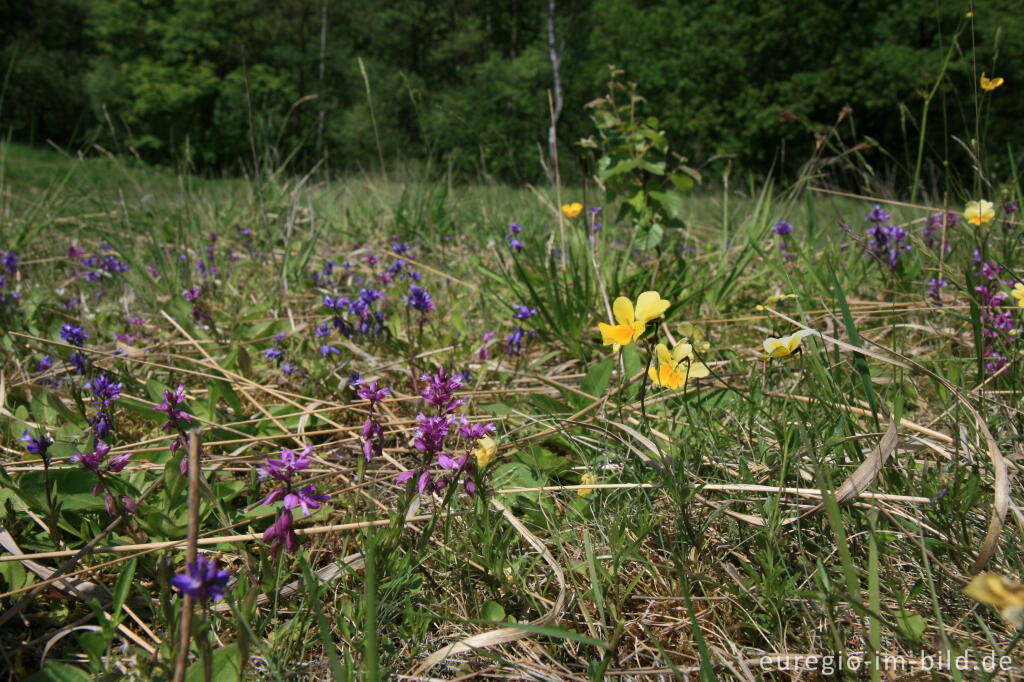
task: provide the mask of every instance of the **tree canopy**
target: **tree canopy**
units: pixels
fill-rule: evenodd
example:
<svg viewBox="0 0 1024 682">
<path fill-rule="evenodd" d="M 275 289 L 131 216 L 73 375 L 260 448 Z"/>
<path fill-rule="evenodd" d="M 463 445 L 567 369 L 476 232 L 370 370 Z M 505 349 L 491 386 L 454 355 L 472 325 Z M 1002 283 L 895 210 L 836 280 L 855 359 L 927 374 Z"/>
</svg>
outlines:
<svg viewBox="0 0 1024 682">
<path fill-rule="evenodd" d="M 548 0 L 406 0 L 378 6 L 334 0 L 21 0 L 0 5 L 0 64 L 5 74 L 0 111 L 0 131 L 22 141 L 73 146 L 92 142 L 157 163 L 188 163 L 199 169 L 234 172 L 251 163 L 249 109 L 259 151 L 302 171 L 325 159 L 329 168 L 345 172 L 403 160 L 433 160 L 463 176 L 530 182 L 544 176 L 552 69 L 548 49 Z M 874 140 L 888 151 L 878 163 L 909 164 L 916 148 L 925 96 L 938 84 L 927 124 L 926 142 L 938 159 L 960 159 L 952 135 L 966 141 L 980 133 L 998 148 L 1021 146 L 1024 102 L 1006 94 L 1024 80 L 1024 14 L 1012 0 L 993 0 L 966 19 L 967 3 L 852 1 L 786 3 L 752 0 L 699 3 L 628 0 L 556 0 L 555 35 L 560 55 L 565 104 L 558 130 L 565 176 L 584 168 L 565 161 L 587 153 L 574 142 L 595 132 L 584 104 L 607 92 L 608 64 L 620 67 L 645 97 L 645 114 L 656 115 L 673 148 L 699 168 L 712 159 L 730 158 L 734 166 L 762 172 L 791 170 L 812 155 L 818 137 L 844 114 L 842 133 L 847 141 Z M 982 96 L 976 81 L 981 72 L 1006 77 L 1005 91 Z"/>
</svg>

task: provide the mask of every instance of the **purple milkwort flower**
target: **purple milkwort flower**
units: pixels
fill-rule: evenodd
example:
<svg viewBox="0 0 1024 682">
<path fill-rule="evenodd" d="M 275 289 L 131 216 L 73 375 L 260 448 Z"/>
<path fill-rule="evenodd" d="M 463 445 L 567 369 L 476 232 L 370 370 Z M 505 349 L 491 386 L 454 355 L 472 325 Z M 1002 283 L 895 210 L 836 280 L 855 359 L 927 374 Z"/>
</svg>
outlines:
<svg viewBox="0 0 1024 682">
<path fill-rule="evenodd" d="M 794 229 L 791 223 L 780 218 L 773 227 L 773 230 L 776 235 L 783 237 L 793 232 Z M 786 240 L 782 239 L 779 244 L 780 250 L 783 256 L 784 260 L 789 261 L 794 260 L 796 256 L 789 248 Z"/>
<path fill-rule="evenodd" d="M 599 222 L 595 222 L 592 227 L 592 232 L 595 234 L 601 232 L 603 229 L 603 223 Z"/>
<path fill-rule="evenodd" d="M 1005 214 L 1010 215 L 1014 214 L 1018 209 L 1018 203 L 1010 201 L 1004 204 L 1003 209 Z"/>
<path fill-rule="evenodd" d="M 459 436 L 470 443 L 474 443 L 486 435 L 495 431 L 495 426 L 493 422 L 484 423 L 480 422 L 469 423 L 464 414 L 459 418 Z"/>
<path fill-rule="evenodd" d="M 218 570 L 216 560 L 207 560 L 205 556 L 199 554 L 195 562 L 186 566 L 186 573 L 177 574 L 171 578 L 172 585 L 182 593 L 199 602 L 216 601 L 223 599 L 225 595 L 225 590 L 230 578 L 230 571 L 226 569 Z"/>
<path fill-rule="evenodd" d="M 404 298 L 405 305 L 409 308 L 413 309 L 425 314 L 430 311 L 435 310 L 435 306 L 428 291 L 412 283 L 409 288 L 408 293 Z"/>
<path fill-rule="evenodd" d="M 410 249 L 409 245 L 400 242 L 397 234 L 393 234 L 392 237 L 393 242 L 392 245 L 392 250 L 394 254 L 399 255 L 406 252 Z"/>
<path fill-rule="evenodd" d="M 522 230 L 521 226 L 515 222 L 511 222 L 508 227 L 510 233 L 506 235 L 506 239 L 508 239 L 510 235 L 519 235 Z"/>
<path fill-rule="evenodd" d="M 102 464 L 110 450 L 110 447 L 101 441 L 97 442 L 93 451 L 83 454 L 78 451 L 68 459 L 69 461 L 79 463 L 86 469 L 95 472 L 99 472 Z"/>
<path fill-rule="evenodd" d="M 980 262 L 980 254 L 976 251 L 976 265 L 980 263 L 980 267 L 974 275 L 985 280 L 974 287 L 979 297 L 980 320 L 982 327 L 982 338 L 983 356 L 987 361 L 985 367 L 990 372 L 995 372 L 1007 364 L 1008 348 L 1013 342 L 1014 317 L 1010 310 L 1004 310 L 1003 305 L 1008 297 L 1006 293 L 997 289 L 1005 283 L 998 278 L 1003 268 L 993 261 Z"/>
<path fill-rule="evenodd" d="M 509 245 L 516 253 L 522 252 L 523 246 L 519 239 L 515 238 L 509 239 Z"/>
<path fill-rule="evenodd" d="M 413 445 L 419 451 L 431 454 L 438 454 L 443 448 L 444 439 L 447 437 L 449 428 L 455 420 L 452 416 L 442 414 L 429 417 L 420 412 L 417 416 L 418 427 L 414 435 Z"/>
<path fill-rule="evenodd" d="M 484 332 L 483 339 L 483 343 L 477 353 L 477 356 L 480 361 L 484 361 L 490 358 L 490 352 L 487 346 L 495 334 L 492 331 Z"/>
<path fill-rule="evenodd" d="M 943 222 L 948 228 L 955 227 L 958 223 L 958 218 L 957 214 L 948 212 L 940 212 L 930 216 L 923 229 L 922 234 L 924 243 L 930 248 L 935 248 L 936 236 L 941 237 L 943 230 Z M 952 249 L 947 239 L 944 244 L 944 248 L 947 253 Z"/>
<path fill-rule="evenodd" d="M 80 347 L 84 345 L 85 341 L 89 336 L 88 332 L 81 327 L 76 326 L 70 323 L 66 323 L 62 328 L 60 332 L 60 336 L 67 344 Z"/>
<path fill-rule="evenodd" d="M 37 365 L 37 371 L 43 372 L 51 368 L 53 363 L 51 356 L 49 354 L 45 354 L 40 360 Z"/>
<path fill-rule="evenodd" d="M 789 234 L 794 230 L 793 226 L 789 222 L 782 219 L 779 219 L 775 225 L 773 226 L 773 230 L 776 235 L 783 236 Z"/>
<path fill-rule="evenodd" d="M 123 272 L 129 269 L 128 265 L 113 255 L 103 257 L 100 263 L 100 267 L 108 273 Z"/>
<path fill-rule="evenodd" d="M 536 332 L 530 331 L 526 331 L 520 323 L 506 339 L 505 342 L 507 355 L 510 357 L 521 352 L 522 340 L 525 338 L 533 338 Z M 529 319 L 538 313 L 536 308 L 530 308 L 526 305 L 515 304 L 513 307 L 513 319 L 521 322 Z"/>
<path fill-rule="evenodd" d="M 69 357 L 69 361 L 75 368 L 76 374 L 80 375 L 85 373 L 85 358 L 83 354 L 76 350 L 71 353 Z"/>
<path fill-rule="evenodd" d="M 182 420 L 187 423 L 191 423 L 191 416 L 177 407 L 185 402 L 185 393 L 183 385 L 179 384 L 176 391 L 165 390 L 162 403 L 154 408 L 155 411 L 166 412 L 168 419 L 161 427 L 164 432 L 171 432 L 178 428 L 178 420 Z"/>
<path fill-rule="evenodd" d="M 909 232 L 898 225 L 883 225 L 891 217 L 889 213 L 883 210 L 876 204 L 874 209 L 869 212 L 865 220 L 874 223 L 867 231 L 870 240 L 867 255 L 873 255 L 881 260 L 887 260 L 891 269 L 894 270 L 898 267 L 900 254 L 911 249 L 911 245 L 903 243 L 909 238 Z"/>
<path fill-rule="evenodd" d="M 38 455 L 46 461 L 50 459 L 47 455 L 48 448 L 54 443 L 45 434 L 40 432 L 38 436 L 33 437 L 29 431 L 25 430 L 20 438 L 20 441 L 26 443 L 25 447 L 28 452 L 32 454 Z"/>
<path fill-rule="evenodd" d="M 201 296 L 202 290 L 200 286 L 197 285 L 190 288 L 185 289 L 181 292 L 184 299 L 188 302 L 194 302 Z"/>
<path fill-rule="evenodd" d="M 928 285 L 928 296 L 936 305 L 941 306 L 943 305 L 941 294 L 941 289 L 949 283 L 944 279 L 931 278 Z"/>
<path fill-rule="evenodd" d="M 889 221 L 892 216 L 888 212 L 881 208 L 879 204 L 875 204 L 874 208 L 869 212 L 865 218 L 865 221 L 872 222 L 876 224 L 881 224 Z"/>
<path fill-rule="evenodd" d="M 316 493 L 314 484 L 308 484 L 297 492 L 291 492 L 285 495 L 283 501 L 283 509 L 290 510 L 297 506 L 301 508 L 305 516 L 311 515 L 311 509 L 319 509 L 322 503 L 330 500 L 331 495 L 327 494 L 318 494 Z"/>
<path fill-rule="evenodd" d="M 312 444 L 307 444 L 299 454 L 287 448 L 282 448 L 280 459 L 269 457 L 259 471 L 259 480 L 264 480 L 270 477 L 289 484 L 293 474 L 297 471 L 303 470 L 309 467 L 311 463 L 310 457 L 313 453 Z"/>
<path fill-rule="evenodd" d="M 19 265 L 19 259 L 15 252 L 11 251 L 5 251 L 1 263 L 8 274 L 12 274 L 15 273 Z"/>
<path fill-rule="evenodd" d="M 596 216 L 602 214 L 602 206 L 594 206 L 587 209 L 586 214 L 592 216 Z"/>
<path fill-rule="evenodd" d="M 67 257 L 72 260 L 79 260 L 86 254 L 85 250 L 76 246 L 72 245 L 67 248 Z"/>
<path fill-rule="evenodd" d="M 463 405 L 466 401 L 454 397 L 454 392 L 461 387 L 462 383 L 459 377 L 446 375 L 445 369 L 440 367 L 435 374 L 425 373 L 419 378 L 427 384 L 421 394 L 428 404 L 434 405 L 439 414 L 450 414 Z"/>
<path fill-rule="evenodd" d="M 270 550 L 271 556 L 276 559 L 283 544 L 288 554 L 294 553 L 297 543 L 297 538 L 294 532 L 293 526 L 292 513 L 288 510 L 282 510 L 275 522 L 269 527 L 265 531 L 263 535 L 263 541 L 271 545 Z"/>
<path fill-rule="evenodd" d="M 531 309 L 526 305 L 515 304 L 513 307 L 513 319 L 524 321 L 537 314 L 537 308 L 535 307 Z"/>
<path fill-rule="evenodd" d="M 377 265 L 378 261 L 377 257 L 373 254 L 368 254 L 365 259 L 366 264 L 371 267 L 375 267 Z"/>
<path fill-rule="evenodd" d="M 111 403 L 118 399 L 123 388 L 123 383 L 115 383 L 108 377 L 104 374 L 100 373 L 89 382 L 87 384 L 94 396 L 93 405 L 101 405 L 104 407 L 109 407 Z"/>
<path fill-rule="evenodd" d="M 152 263 L 148 263 L 144 266 L 153 279 L 158 280 L 160 279 L 160 274 L 157 268 Z"/>
<path fill-rule="evenodd" d="M 381 402 L 392 392 L 386 387 L 378 387 L 377 381 L 372 381 L 368 383 L 363 382 L 361 378 L 357 382 L 361 384 L 355 393 L 361 398 L 370 401 L 371 405 Z"/>
<path fill-rule="evenodd" d="M 282 361 L 283 352 L 274 345 L 265 352 L 265 359 L 270 360 L 275 360 L 279 367 Z"/>
</svg>

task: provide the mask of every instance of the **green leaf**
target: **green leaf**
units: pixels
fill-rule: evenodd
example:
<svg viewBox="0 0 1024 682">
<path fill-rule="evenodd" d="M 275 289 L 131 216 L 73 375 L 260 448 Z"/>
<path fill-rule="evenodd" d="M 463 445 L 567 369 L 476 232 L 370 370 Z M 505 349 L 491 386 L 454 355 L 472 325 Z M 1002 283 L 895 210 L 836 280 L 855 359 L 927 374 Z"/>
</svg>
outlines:
<svg viewBox="0 0 1024 682">
<path fill-rule="evenodd" d="M 650 196 L 657 204 L 661 206 L 666 216 L 674 219 L 678 219 L 683 211 L 684 205 L 682 196 L 675 192 L 669 191 L 669 192 L 651 191 Z"/>
<path fill-rule="evenodd" d="M 903 636 L 915 642 L 919 642 L 926 628 L 926 620 L 921 616 L 901 608 L 896 615 L 896 620 L 897 626 Z"/>
<path fill-rule="evenodd" d="M 501 605 L 493 601 L 487 601 L 482 610 L 482 618 L 486 621 L 493 623 L 502 622 L 505 618 L 505 610 Z"/>
<path fill-rule="evenodd" d="M 677 173 L 670 176 L 669 179 L 681 193 L 688 194 L 694 189 L 694 179 L 688 175 L 679 173 Z"/>
<path fill-rule="evenodd" d="M 91 682 L 93 677 L 81 669 L 70 665 L 53 661 L 48 661 L 43 669 L 30 677 L 26 678 L 26 682 Z"/>
<path fill-rule="evenodd" d="M 120 575 L 113 591 L 112 614 L 113 619 L 117 622 L 119 613 L 129 593 L 136 568 L 137 562 L 137 558 L 132 558 L 127 563 L 122 566 Z"/>
<path fill-rule="evenodd" d="M 654 222 L 648 229 L 644 236 L 640 241 L 638 245 L 641 250 L 649 250 L 658 246 L 662 240 L 664 234 L 664 230 L 660 224 Z"/>
<path fill-rule="evenodd" d="M 212 672 L 210 682 L 236 682 L 239 678 L 242 670 L 240 656 L 237 644 L 232 644 L 225 647 L 221 647 L 214 650 L 212 656 Z M 186 682 L 206 682 L 202 662 L 199 660 L 187 669 L 185 678 Z"/>
<path fill-rule="evenodd" d="M 580 386 L 583 391 L 595 397 L 600 397 L 606 389 L 610 380 L 614 364 L 614 357 L 609 357 L 599 362 L 591 368 L 587 375 L 582 381 Z"/>
</svg>

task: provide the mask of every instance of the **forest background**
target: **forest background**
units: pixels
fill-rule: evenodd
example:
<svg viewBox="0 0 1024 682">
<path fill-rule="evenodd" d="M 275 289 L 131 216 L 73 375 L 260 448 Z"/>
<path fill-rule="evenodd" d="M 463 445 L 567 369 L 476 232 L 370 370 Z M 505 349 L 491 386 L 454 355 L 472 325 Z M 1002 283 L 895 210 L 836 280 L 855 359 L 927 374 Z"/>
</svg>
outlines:
<svg viewBox="0 0 1024 682">
<path fill-rule="evenodd" d="M 1024 99 L 1007 97 L 997 110 L 977 118 L 977 72 L 1004 77 L 1011 87 L 1024 81 L 1024 46 L 999 39 L 1022 32 L 1024 6 L 1016 0 L 992 0 L 978 16 L 973 30 L 951 40 L 963 18 L 963 4 L 937 0 L 646 2 L 634 0 L 412 0 L 381 4 L 312 0 L 10 0 L 0 5 L 0 132 L 16 141 L 74 149 L 104 149 L 152 163 L 183 164 L 204 173 L 242 175 L 251 161 L 249 110 L 256 147 L 296 173 L 316 167 L 341 174 L 410 164 L 468 181 L 536 182 L 550 173 L 549 125 L 561 93 L 558 140 L 564 182 L 592 173 L 592 157 L 577 142 L 595 132 L 585 104 L 607 93 L 608 65 L 620 66 L 647 100 L 644 115 L 656 114 L 674 150 L 711 178 L 736 170 L 785 179 L 795 174 L 839 119 L 838 134 L 875 166 L 893 174 L 912 166 L 922 125 L 932 164 L 923 175 L 934 182 L 943 165 L 967 161 L 968 136 L 986 136 L 990 150 L 1018 148 L 1024 140 Z M 552 54 L 559 60 L 560 87 L 555 86 Z"/>
</svg>

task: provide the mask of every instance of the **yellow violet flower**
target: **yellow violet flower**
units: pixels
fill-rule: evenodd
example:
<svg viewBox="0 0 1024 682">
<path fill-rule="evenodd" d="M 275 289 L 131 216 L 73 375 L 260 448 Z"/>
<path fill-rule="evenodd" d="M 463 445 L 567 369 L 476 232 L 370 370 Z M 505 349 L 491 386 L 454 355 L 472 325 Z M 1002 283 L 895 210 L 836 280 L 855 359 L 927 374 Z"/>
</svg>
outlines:
<svg viewBox="0 0 1024 682">
<path fill-rule="evenodd" d="M 785 357 L 790 355 L 796 351 L 800 346 L 802 338 L 816 333 L 814 330 L 802 329 L 788 336 L 777 338 L 769 337 L 763 342 L 763 346 L 765 353 L 768 357 Z"/>
<path fill-rule="evenodd" d="M 1016 282 L 1013 289 L 1010 293 L 1013 297 L 1017 299 L 1018 307 L 1024 307 L 1024 283 L 1020 282 Z"/>
<path fill-rule="evenodd" d="M 983 72 L 980 79 L 980 83 L 982 90 L 991 91 L 1003 85 L 1004 81 L 1004 77 L 998 77 L 990 79 L 986 77 L 985 73 Z"/>
<path fill-rule="evenodd" d="M 782 294 L 777 292 L 777 293 L 767 298 L 764 303 L 756 306 L 756 309 L 760 311 L 766 308 L 775 308 L 780 303 L 797 298 L 797 296 L 792 294 Z"/>
<path fill-rule="evenodd" d="M 693 346 L 689 343 L 678 343 L 670 353 L 665 344 L 657 344 L 655 350 L 658 361 L 657 370 L 653 366 L 648 369 L 648 375 L 654 385 L 675 390 L 685 385 L 688 380 L 706 377 L 711 373 L 705 364 L 696 360 L 693 351 Z"/>
<path fill-rule="evenodd" d="M 595 473 L 590 472 L 586 472 L 581 476 L 580 483 L 581 486 L 590 486 L 598 483 L 598 479 Z M 584 487 L 577 490 L 579 496 L 582 497 L 591 494 L 595 489 L 588 487 Z"/>
<path fill-rule="evenodd" d="M 1013 582 L 1002 576 L 991 573 L 982 573 L 975 576 L 969 584 L 964 588 L 964 592 L 973 599 L 998 609 L 1002 618 L 1018 629 L 1024 627 L 1024 585 Z"/>
<path fill-rule="evenodd" d="M 985 200 L 967 202 L 964 212 L 964 216 L 967 221 L 978 226 L 991 222 L 995 216 L 993 203 Z"/>
<path fill-rule="evenodd" d="M 603 340 L 603 345 L 613 345 L 614 351 L 618 351 L 621 346 L 627 345 L 644 333 L 647 323 L 661 316 L 669 306 L 670 302 L 662 299 L 657 291 L 645 291 L 638 297 L 635 309 L 631 301 L 625 297 L 618 297 L 613 304 L 613 315 L 617 325 L 610 325 L 603 323 L 598 324 Z"/>
<path fill-rule="evenodd" d="M 581 212 L 583 208 L 582 204 L 578 202 L 571 203 L 562 205 L 561 210 L 565 216 L 571 219 L 577 217 Z"/>
<path fill-rule="evenodd" d="M 477 443 L 477 447 L 472 452 L 477 462 L 478 468 L 483 469 L 496 453 L 497 448 L 497 444 L 495 440 L 489 436 L 483 436 Z"/>
</svg>

